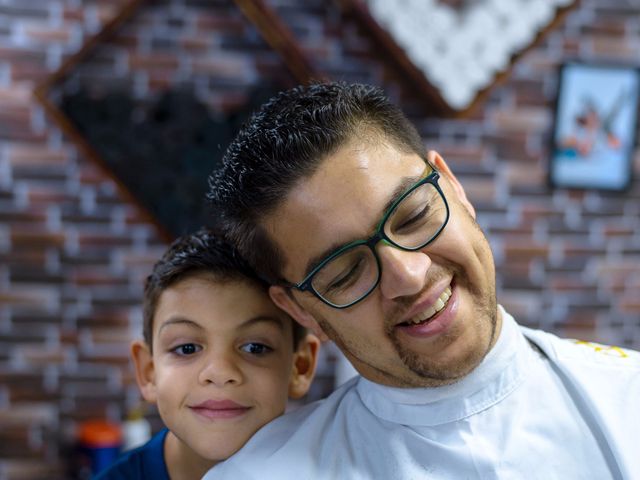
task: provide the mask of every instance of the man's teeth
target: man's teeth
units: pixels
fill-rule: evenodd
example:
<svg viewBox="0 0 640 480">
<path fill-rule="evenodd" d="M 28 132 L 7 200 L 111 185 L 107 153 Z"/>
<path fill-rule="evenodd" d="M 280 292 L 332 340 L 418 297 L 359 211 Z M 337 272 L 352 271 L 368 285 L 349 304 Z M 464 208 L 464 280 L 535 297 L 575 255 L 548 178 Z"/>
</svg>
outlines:
<svg viewBox="0 0 640 480">
<path fill-rule="evenodd" d="M 424 311 L 411 318 L 407 323 L 411 323 L 416 324 L 420 323 L 430 318 L 445 307 L 451 295 L 451 288 L 447 287 L 433 305 L 428 308 Z"/>
</svg>

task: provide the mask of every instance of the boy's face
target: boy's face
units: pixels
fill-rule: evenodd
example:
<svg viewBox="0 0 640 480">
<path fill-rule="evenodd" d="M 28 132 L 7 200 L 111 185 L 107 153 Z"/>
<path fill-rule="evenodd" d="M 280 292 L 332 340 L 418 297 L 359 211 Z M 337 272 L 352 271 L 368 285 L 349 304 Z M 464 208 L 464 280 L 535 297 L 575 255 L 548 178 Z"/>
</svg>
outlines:
<svg viewBox="0 0 640 480">
<path fill-rule="evenodd" d="M 296 356 L 293 351 L 291 319 L 274 305 L 266 292 L 249 282 L 238 280 L 220 282 L 207 275 L 194 275 L 176 283 L 161 294 L 154 317 L 153 334 L 153 351 L 145 368 L 144 351 L 134 352 L 140 385 L 146 399 L 156 403 L 163 421 L 178 439 L 204 459 L 217 461 L 225 459 L 236 451 L 263 425 L 284 412 L 289 392 L 295 397 L 306 392 L 297 392 Z"/>
</svg>

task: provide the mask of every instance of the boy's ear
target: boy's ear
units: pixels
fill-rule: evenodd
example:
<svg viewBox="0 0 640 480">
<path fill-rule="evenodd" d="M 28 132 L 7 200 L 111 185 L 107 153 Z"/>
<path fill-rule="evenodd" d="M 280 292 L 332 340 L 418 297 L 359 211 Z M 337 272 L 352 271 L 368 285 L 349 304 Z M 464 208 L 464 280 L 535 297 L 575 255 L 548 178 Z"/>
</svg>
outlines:
<svg viewBox="0 0 640 480">
<path fill-rule="evenodd" d="M 315 318 L 300 305 L 285 287 L 279 286 L 271 286 L 269 289 L 269 294 L 272 300 L 277 306 L 288 314 L 299 323 L 312 332 L 322 341 L 327 341 L 328 337 L 323 331 Z"/>
<path fill-rule="evenodd" d="M 315 375 L 318 358 L 318 353 L 320 346 L 320 341 L 314 334 L 307 334 L 299 343 L 298 347 L 293 356 L 293 367 L 289 385 L 289 397 L 293 399 L 298 399 L 305 395 L 308 391 Z"/>
<path fill-rule="evenodd" d="M 155 403 L 157 399 L 155 384 L 155 374 L 153 358 L 148 345 L 144 341 L 138 340 L 131 343 L 131 355 L 135 368 L 136 380 L 142 395 L 145 400 L 151 403 Z"/>
<path fill-rule="evenodd" d="M 460 201 L 467 209 L 474 219 L 476 215 L 475 209 L 468 199 L 464 190 L 461 184 L 450 169 L 442 157 L 436 152 L 432 150 L 427 152 L 427 160 L 445 177 L 456 193 Z"/>
</svg>

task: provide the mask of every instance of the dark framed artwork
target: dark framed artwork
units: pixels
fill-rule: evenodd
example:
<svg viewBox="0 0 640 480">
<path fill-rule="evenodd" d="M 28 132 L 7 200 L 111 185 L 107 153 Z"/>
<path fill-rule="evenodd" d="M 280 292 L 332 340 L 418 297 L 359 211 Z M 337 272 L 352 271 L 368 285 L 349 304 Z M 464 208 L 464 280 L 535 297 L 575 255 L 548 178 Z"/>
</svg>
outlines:
<svg viewBox="0 0 640 480">
<path fill-rule="evenodd" d="M 611 190 L 623 190 L 630 185 L 634 147 L 636 142 L 638 103 L 640 87 L 640 71 L 634 67 L 618 65 L 592 64 L 573 62 L 565 64 L 560 68 L 558 89 L 549 173 L 551 185 L 558 187 Z"/>
</svg>

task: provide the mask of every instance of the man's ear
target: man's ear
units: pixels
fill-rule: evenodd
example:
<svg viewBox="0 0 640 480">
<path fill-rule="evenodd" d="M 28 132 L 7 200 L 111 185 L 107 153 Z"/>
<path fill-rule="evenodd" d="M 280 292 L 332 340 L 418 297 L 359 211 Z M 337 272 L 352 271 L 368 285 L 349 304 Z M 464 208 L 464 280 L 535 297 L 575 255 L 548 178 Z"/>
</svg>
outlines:
<svg viewBox="0 0 640 480">
<path fill-rule="evenodd" d="M 328 337 L 322 330 L 315 318 L 300 305 L 285 287 L 279 286 L 271 286 L 269 289 L 269 294 L 273 302 L 281 309 L 290 315 L 295 320 L 313 333 L 322 341 L 327 341 Z"/>
<path fill-rule="evenodd" d="M 148 345 L 144 341 L 138 340 L 131 343 L 131 355 L 135 369 L 136 380 L 143 398 L 150 403 L 155 403 L 157 399 L 154 364 L 152 354 Z"/>
<path fill-rule="evenodd" d="M 427 159 L 437 169 L 453 188 L 457 195 L 461 203 L 465 206 L 474 219 L 476 215 L 475 209 L 468 199 L 464 190 L 461 184 L 457 179 L 444 160 L 437 152 L 431 150 L 427 152 Z"/>
<path fill-rule="evenodd" d="M 299 399 L 307 393 L 315 375 L 320 345 L 320 341 L 314 334 L 307 334 L 299 343 L 293 357 L 293 367 L 289 385 L 288 395 L 292 399 Z"/>
</svg>

